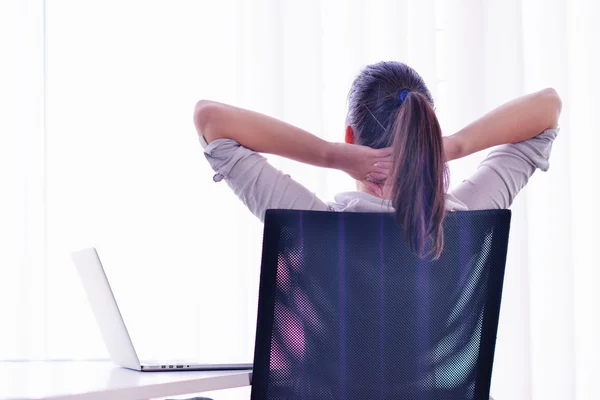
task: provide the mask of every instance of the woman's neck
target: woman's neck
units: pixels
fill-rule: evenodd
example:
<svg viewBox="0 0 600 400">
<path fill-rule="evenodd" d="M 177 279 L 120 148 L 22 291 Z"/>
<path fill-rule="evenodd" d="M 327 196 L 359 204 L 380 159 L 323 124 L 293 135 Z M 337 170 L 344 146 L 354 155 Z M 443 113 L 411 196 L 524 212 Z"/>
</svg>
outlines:
<svg viewBox="0 0 600 400">
<path fill-rule="evenodd" d="M 367 193 L 378 198 L 380 198 L 386 200 L 391 200 L 390 186 L 383 185 L 383 196 L 379 193 L 377 193 L 369 187 L 365 185 L 361 182 L 360 181 L 356 181 L 356 187 L 358 192 L 362 192 Z"/>
</svg>

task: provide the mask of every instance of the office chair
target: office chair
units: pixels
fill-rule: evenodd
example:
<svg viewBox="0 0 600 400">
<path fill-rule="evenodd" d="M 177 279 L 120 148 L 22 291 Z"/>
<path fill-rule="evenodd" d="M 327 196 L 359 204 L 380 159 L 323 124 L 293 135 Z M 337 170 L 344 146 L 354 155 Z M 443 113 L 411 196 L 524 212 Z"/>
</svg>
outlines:
<svg viewBox="0 0 600 400">
<path fill-rule="evenodd" d="M 511 215 L 510 210 L 495 210 L 450 212 L 444 222 L 445 245 L 441 257 L 434 261 L 417 257 L 404 243 L 402 229 L 389 214 L 367 213 L 345 213 L 287 210 L 267 210 L 265 221 L 252 387 L 252 400 L 301 399 L 394 399 L 419 400 L 488 399 L 497 329 Z"/>
</svg>

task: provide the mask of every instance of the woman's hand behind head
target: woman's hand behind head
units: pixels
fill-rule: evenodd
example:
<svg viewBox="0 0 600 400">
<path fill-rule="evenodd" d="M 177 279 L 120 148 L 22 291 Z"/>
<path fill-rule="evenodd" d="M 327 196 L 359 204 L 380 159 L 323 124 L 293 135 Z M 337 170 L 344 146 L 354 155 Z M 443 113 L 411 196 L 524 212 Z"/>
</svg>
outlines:
<svg viewBox="0 0 600 400">
<path fill-rule="evenodd" d="M 342 170 L 358 181 L 372 192 L 382 196 L 382 185 L 389 175 L 389 171 L 391 167 L 391 155 L 392 151 L 390 147 L 381 149 L 374 149 L 370 147 L 345 143 L 333 143 L 330 158 L 330 164 L 331 168 Z"/>
</svg>

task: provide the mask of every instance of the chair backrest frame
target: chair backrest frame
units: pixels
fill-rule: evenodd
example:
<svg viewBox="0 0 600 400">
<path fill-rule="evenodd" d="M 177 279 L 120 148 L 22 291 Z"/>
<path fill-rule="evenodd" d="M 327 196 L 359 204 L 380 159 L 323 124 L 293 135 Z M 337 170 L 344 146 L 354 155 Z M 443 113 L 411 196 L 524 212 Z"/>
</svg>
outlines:
<svg viewBox="0 0 600 400">
<path fill-rule="evenodd" d="M 340 240 L 344 240 L 344 230 L 346 225 L 360 226 L 360 221 L 366 221 L 368 225 L 380 221 L 381 231 L 398 230 L 400 236 L 396 236 L 394 242 L 385 242 L 386 246 L 397 246 L 406 247 L 398 238 L 402 236 L 401 229 L 397 224 L 393 229 L 393 219 L 389 214 L 367 213 L 343 213 L 291 210 L 268 210 L 265 219 L 257 321 L 252 389 L 252 399 L 267 399 L 280 397 L 269 395 L 269 380 L 272 364 L 272 350 L 275 319 L 274 314 L 276 305 L 278 264 L 282 247 L 286 245 L 281 232 L 291 226 L 299 229 L 298 236 L 302 236 L 303 224 L 320 224 L 325 229 L 332 226 L 342 235 Z M 489 243 L 493 260 L 486 261 L 490 266 L 484 271 L 486 288 L 481 323 L 481 330 L 476 365 L 476 380 L 471 394 L 463 398 L 474 399 L 488 399 L 501 300 L 511 214 L 510 210 L 482 210 L 450 213 L 454 225 L 445 221 L 445 232 L 450 229 L 484 220 L 493 220 L 493 237 Z M 342 398 L 339 394 L 322 398 Z M 294 225 L 290 225 L 290 221 L 298 221 L 299 225 Z M 430 261 L 423 261 L 424 266 L 430 265 Z M 297 398 L 305 398 L 299 394 Z"/>
</svg>

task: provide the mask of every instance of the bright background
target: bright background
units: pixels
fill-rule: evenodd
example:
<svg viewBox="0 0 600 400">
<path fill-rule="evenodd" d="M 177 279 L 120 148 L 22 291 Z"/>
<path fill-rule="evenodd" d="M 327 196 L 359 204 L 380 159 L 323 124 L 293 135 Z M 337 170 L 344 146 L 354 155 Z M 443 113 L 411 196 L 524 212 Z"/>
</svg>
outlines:
<svg viewBox="0 0 600 400">
<path fill-rule="evenodd" d="M 349 1 L 235 0 L 1 0 L 0 13 L 0 359 L 104 359 L 108 357 L 68 253 L 88 245 L 97 247 L 138 351 L 143 358 L 194 358 L 215 361 L 252 361 L 262 227 L 223 184 L 215 184 L 193 128 L 192 115 L 196 100 L 211 99 L 249 108 L 286 120 L 331 141 L 342 141 L 348 89 L 355 75 L 367 64 L 383 60 L 403 60 L 421 73 L 435 96 L 438 113 L 445 134 L 450 134 L 504 101 L 546 87 L 555 87 L 563 99 L 562 130 L 554 145 L 549 173 L 537 172 L 513 205 L 513 220 L 492 387 L 495 399 L 528 400 L 597 399 L 595 383 L 600 375 L 600 278 L 599 235 L 600 169 L 596 160 L 600 139 L 595 117 L 600 107 L 600 60 L 598 53 L 600 2 L 593 0 L 353 0 Z M 271 161 L 328 201 L 338 192 L 355 188 L 351 179 L 338 171 L 322 170 L 269 156 Z M 451 164 L 453 186 L 474 171 L 485 151 Z"/>
</svg>

